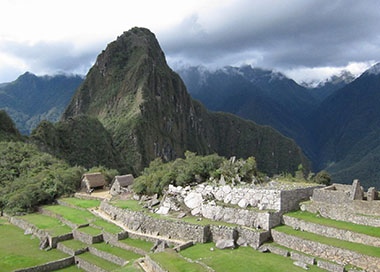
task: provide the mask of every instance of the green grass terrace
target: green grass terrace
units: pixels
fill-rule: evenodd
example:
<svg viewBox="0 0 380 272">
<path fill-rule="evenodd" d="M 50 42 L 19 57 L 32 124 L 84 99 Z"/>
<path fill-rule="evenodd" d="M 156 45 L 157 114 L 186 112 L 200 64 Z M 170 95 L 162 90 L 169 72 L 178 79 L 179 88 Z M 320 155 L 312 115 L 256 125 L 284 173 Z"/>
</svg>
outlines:
<svg viewBox="0 0 380 272">
<path fill-rule="evenodd" d="M 29 235 L 25 235 L 23 230 L 11 224 L 7 220 L 0 218 L 0 271 L 12 271 L 18 269 L 39 265 L 52 261 L 67 257 L 69 256 L 55 249 L 47 251 L 39 250 L 39 239 Z"/>
<path fill-rule="evenodd" d="M 364 234 L 375 237 L 380 237 L 380 227 L 375 227 L 363 225 L 356 224 L 348 222 L 335 220 L 319 216 L 317 214 L 304 211 L 297 211 L 295 212 L 288 213 L 285 215 L 289 216 L 306 221 L 317 224 L 336 228 L 350 231 L 358 233 Z"/>
</svg>

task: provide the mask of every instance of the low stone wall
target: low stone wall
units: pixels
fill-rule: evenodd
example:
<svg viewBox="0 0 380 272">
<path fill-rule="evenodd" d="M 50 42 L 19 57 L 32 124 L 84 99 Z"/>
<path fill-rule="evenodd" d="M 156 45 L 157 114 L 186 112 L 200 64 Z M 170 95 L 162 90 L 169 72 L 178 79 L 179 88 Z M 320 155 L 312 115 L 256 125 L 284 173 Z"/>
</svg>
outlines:
<svg viewBox="0 0 380 272">
<path fill-rule="evenodd" d="M 144 256 L 147 252 L 142 249 L 127 245 L 127 244 L 117 241 L 110 241 L 110 244 L 117 247 L 130 251 L 131 251 L 142 256 Z"/>
<path fill-rule="evenodd" d="M 245 240 L 247 244 L 248 245 L 255 249 L 258 249 L 264 242 L 268 241 L 271 235 L 270 231 L 263 231 L 241 227 L 240 226 L 237 230 L 239 238 Z"/>
<path fill-rule="evenodd" d="M 238 233 L 236 228 L 229 227 L 225 226 L 222 226 L 210 225 L 210 229 L 211 235 L 210 240 L 213 242 L 215 242 L 219 240 L 232 240 L 236 241 L 238 238 Z"/>
<path fill-rule="evenodd" d="M 367 271 L 371 271 L 375 272 L 380 270 L 380 258 L 378 258 L 366 255 L 360 254 L 356 252 L 327 245 L 319 243 L 314 241 L 301 239 L 301 238 L 283 233 L 273 229 L 271 231 L 274 242 L 292 249 L 317 257 L 332 261 L 342 265 L 349 263 L 353 265 L 361 268 Z"/>
<path fill-rule="evenodd" d="M 369 226 L 380 227 L 380 201 L 366 201 L 354 200 L 342 205 L 313 201 L 306 202 L 301 204 L 301 210 L 307 211 L 320 214 L 321 216 L 337 220 L 349 222 L 357 224 L 365 225 Z"/>
<path fill-rule="evenodd" d="M 128 261 L 122 258 L 104 251 L 98 249 L 93 247 L 89 247 L 88 249 L 90 253 L 101 258 L 114 263 L 118 265 L 123 266 L 127 264 L 128 262 Z"/>
<path fill-rule="evenodd" d="M 331 189 L 323 188 L 324 189 L 319 189 L 315 190 L 312 196 L 313 200 L 316 201 L 335 204 L 340 204 L 350 202 L 350 192 L 348 191 Z"/>
<path fill-rule="evenodd" d="M 326 261 L 321 260 L 317 260 L 317 266 L 325 270 L 332 272 L 344 272 L 346 271 L 344 267 L 344 265 L 340 265 Z"/>
<path fill-rule="evenodd" d="M 103 238 L 103 240 L 106 242 L 116 241 L 128 238 L 129 236 L 128 232 L 127 231 L 123 231 L 119 233 L 114 234 L 104 231 L 102 232 Z"/>
<path fill-rule="evenodd" d="M 194 245 L 194 242 L 193 241 L 189 241 L 172 248 L 177 252 L 179 252 L 188 248 Z"/>
<path fill-rule="evenodd" d="M 178 221 L 173 221 L 154 218 L 141 212 L 137 212 L 123 209 L 113 206 L 108 203 L 103 201 L 100 206 L 100 209 L 108 214 L 113 218 L 122 222 L 129 229 L 145 234 L 151 234 L 184 241 L 193 240 L 203 243 L 208 241 L 207 230 L 205 230 L 205 226 L 196 225 Z M 131 233 L 129 235 L 131 238 Z"/>
<path fill-rule="evenodd" d="M 367 235 L 350 231 L 326 226 L 309 222 L 296 218 L 289 216 L 284 215 L 283 220 L 284 224 L 290 226 L 295 229 L 298 229 L 304 231 L 310 232 L 328 237 L 358 243 L 379 247 L 380 247 L 380 238 Z"/>
<path fill-rule="evenodd" d="M 74 257 L 69 257 L 67 258 L 66 258 L 54 261 L 41 265 L 31 267 L 22 269 L 15 270 L 14 272 L 43 272 L 54 271 L 56 270 L 65 268 L 74 264 L 75 262 Z"/>
<path fill-rule="evenodd" d="M 36 226 L 21 218 L 14 217 L 10 217 L 10 223 L 26 231 L 27 230 L 40 239 L 40 240 L 45 238 L 46 236 L 48 239 L 49 243 L 49 247 L 54 248 L 56 248 L 58 242 L 68 240 L 73 238 L 73 234 L 71 233 L 64 234 L 59 236 L 51 236 L 47 231 L 39 229 Z"/>
<path fill-rule="evenodd" d="M 85 248 L 75 250 L 71 248 L 66 246 L 62 243 L 58 243 L 57 245 L 57 249 L 69 255 L 73 256 L 81 254 L 87 251 L 88 251 L 88 247 L 83 247 Z"/>
<path fill-rule="evenodd" d="M 97 272 L 107 272 L 107 271 L 93 264 L 88 262 L 80 257 L 80 255 L 73 257 L 75 258 L 75 262 L 79 268 L 80 268 L 86 271 Z"/>
<path fill-rule="evenodd" d="M 314 189 L 319 189 L 323 187 L 324 186 L 312 186 L 310 187 L 298 188 L 291 190 L 282 190 L 280 194 L 280 204 L 281 202 L 280 210 L 283 214 L 290 211 L 299 210 L 299 208 L 300 202 L 309 200 L 310 198 L 316 190 Z"/>
<path fill-rule="evenodd" d="M 144 262 L 144 266 L 146 266 L 147 270 L 145 271 L 156 272 L 168 272 L 162 268 L 147 255 L 146 255 L 143 261 Z"/>
<path fill-rule="evenodd" d="M 76 229 L 74 230 L 73 231 L 73 235 L 74 239 L 76 239 L 82 242 L 87 244 L 91 244 L 103 242 L 103 235 L 101 234 L 93 236 L 89 234 L 79 231 L 81 230 Z"/>
</svg>

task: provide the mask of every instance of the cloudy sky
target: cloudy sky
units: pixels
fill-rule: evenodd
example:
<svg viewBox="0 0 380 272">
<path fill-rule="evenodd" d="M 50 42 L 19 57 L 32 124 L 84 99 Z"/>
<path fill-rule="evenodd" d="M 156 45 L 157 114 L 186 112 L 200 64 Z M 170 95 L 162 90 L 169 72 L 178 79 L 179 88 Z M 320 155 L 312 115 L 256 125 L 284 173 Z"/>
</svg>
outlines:
<svg viewBox="0 0 380 272">
<path fill-rule="evenodd" d="M 125 31 L 135 26 L 147 27 L 155 33 L 172 68 L 188 65 L 203 65 L 213 68 L 221 66 L 249 64 L 253 66 L 273 69 L 282 72 L 298 81 L 318 80 L 346 69 L 355 74 L 359 74 L 371 65 L 380 61 L 380 1 L 376 0 L 195 0 L 188 1 L 166 0 L 0 0 L 0 82 L 14 81 L 19 75 L 27 71 L 37 74 L 72 73 L 86 74 L 100 52 L 110 42 Z"/>
</svg>

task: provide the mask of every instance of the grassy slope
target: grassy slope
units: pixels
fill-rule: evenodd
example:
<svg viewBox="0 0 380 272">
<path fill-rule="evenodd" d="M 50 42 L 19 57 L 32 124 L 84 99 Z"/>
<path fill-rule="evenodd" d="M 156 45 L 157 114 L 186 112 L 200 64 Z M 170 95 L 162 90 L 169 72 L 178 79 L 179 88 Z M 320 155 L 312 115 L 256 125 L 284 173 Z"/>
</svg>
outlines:
<svg viewBox="0 0 380 272">
<path fill-rule="evenodd" d="M 39 239 L 33 238 L 29 235 L 23 235 L 24 231 L 15 226 L 12 225 L 3 219 L 0 219 L 0 271 L 12 271 L 16 269 L 28 267 L 43 264 L 47 262 L 67 257 L 67 255 L 55 249 L 48 251 L 39 250 Z"/>
<path fill-rule="evenodd" d="M 249 247 L 242 247 L 232 250 L 220 250 L 215 248 L 215 244 L 198 244 L 181 252 L 182 255 L 195 261 L 201 261 L 216 271 L 224 271 L 245 272 L 247 271 L 264 272 L 290 271 L 295 272 L 304 270 L 293 265 L 293 260 L 278 255 L 267 253 L 261 253 Z M 311 267 L 309 271 L 324 271 L 316 267 Z M 213 251 L 209 250 L 214 247 Z"/>
<path fill-rule="evenodd" d="M 34 225 L 38 228 L 41 229 L 48 231 L 51 235 L 56 236 L 64 234 L 70 233 L 73 231 L 72 230 L 69 226 L 65 225 L 57 219 L 52 217 L 36 213 L 32 213 L 34 214 L 28 214 L 21 217 L 20 218 L 25 220 Z"/>
</svg>

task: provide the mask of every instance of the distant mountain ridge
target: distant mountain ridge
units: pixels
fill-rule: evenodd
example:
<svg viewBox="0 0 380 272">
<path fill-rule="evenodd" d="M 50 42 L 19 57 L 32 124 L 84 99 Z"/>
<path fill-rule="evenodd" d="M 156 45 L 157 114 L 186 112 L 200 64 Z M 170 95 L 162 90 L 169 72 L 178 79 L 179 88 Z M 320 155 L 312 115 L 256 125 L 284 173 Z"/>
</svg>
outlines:
<svg viewBox="0 0 380 272">
<path fill-rule="evenodd" d="M 180 77 L 170 69 L 166 62 L 165 57 L 153 33 L 143 28 L 134 28 L 120 36 L 115 41 L 110 43 L 98 57 L 95 64 L 88 73 L 84 82 L 78 89 L 63 115 L 61 121 L 52 128 L 51 126 L 39 127 L 32 137 L 49 148 L 49 141 L 54 134 L 56 139 L 64 139 L 60 135 L 70 133 L 64 130 L 56 131 L 61 125 L 70 121 L 74 127 L 78 118 L 89 118 L 100 121 L 104 128 L 97 128 L 111 134 L 110 148 L 114 148 L 122 158 L 121 162 L 136 174 L 152 160 L 157 157 L 169 160 L 182 156 L 188 150 L 202 154 L 217 153 L 222 156 L 255 157 L 260 170 L 269 174 L 297 171 L 299 165 L 303 164 L 305 170 L 309 169 L 308 161 L 294 141 L 281 135 L 275 130 L 267 126 L 264 127 L 229 114 L 208 112 L 203 105 L 191 99 Z M 60 149 L 54 151 L 63 157 L 72 151 Z M 80 135 L 87 146 L 94 139 Z M 87 136 L 92 134 L 90 125 L 86 129 Z M 83 157 L 87 154 L 77 154 L 77 157 Z M 72 141 L 78 143 L 73 135 Z M 97 159 L 89 156 L 89 160 Z M 77 163 L 73 157 L 72 163 Z M 54 146 L 60 146 L 55 142 Z M 71 146 L 65 143 L 65 147 Z M 104 156 L 100 153 L 96 156 Z"/>
<path fill-rule="evenodd" d="M 42 120 L 46 120 L 54 122 L 58 121 L 62 113 L 70 100 L 76 89 L 83 80 L 83 78 L 77 75 L 73 76 L 62 75 L 50 76 L 42 76 L 40 77 L 28 72 L 26 72 L 14 81 L 9 83 L 0 84 L 0 109 L 6 110 L 22 134 L 29 134 Z"/>
<path fill-rule="evenodd" d="M 347 72 L 333 77 L 329 80 L 313 88 L 304 87 L 276 72 L 250 67 L 231 67 L 213 71 L 197 67 L 191 67 L 178 71 L 188 86 L 189 91 L 193 97 L 199 100 L 213 110 L 230 112 L 262 124 L 270 125 L 284 134 L 296 140 L 313 163 L 314 170 L 328 169 L 336 182 L 349 183 L 355 178 L 361 179 L 363 184 L 367 187 L 376 183 L 373 179 L 380 178 L 380 167 L 377 163 L 380 159 L 380 114 L 378 105 L 380 101 L 380 63 L 372 67 L 357 78 Z"/>
</svg>

